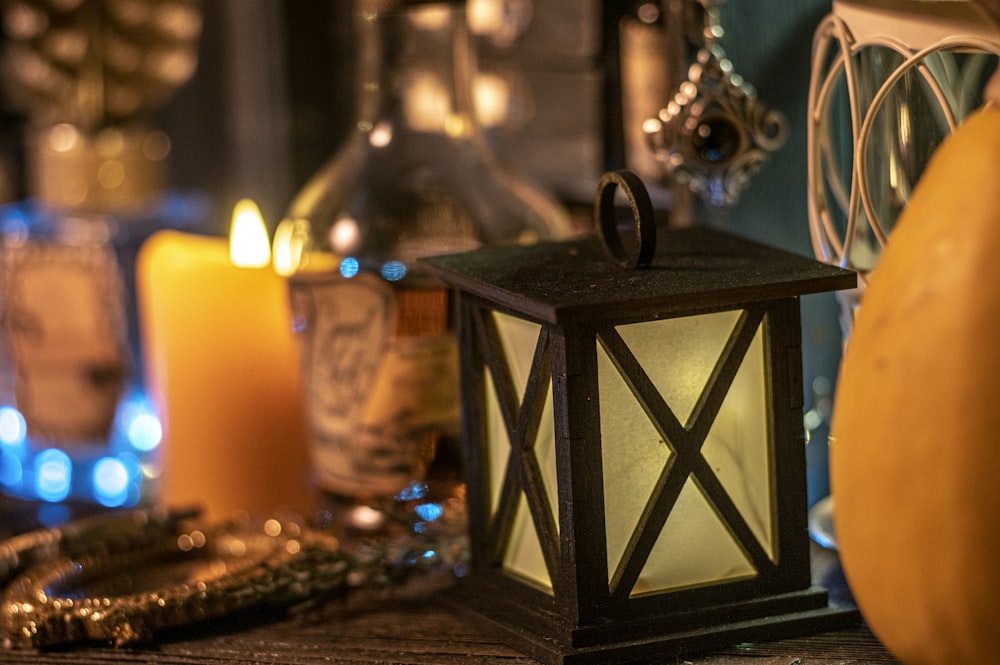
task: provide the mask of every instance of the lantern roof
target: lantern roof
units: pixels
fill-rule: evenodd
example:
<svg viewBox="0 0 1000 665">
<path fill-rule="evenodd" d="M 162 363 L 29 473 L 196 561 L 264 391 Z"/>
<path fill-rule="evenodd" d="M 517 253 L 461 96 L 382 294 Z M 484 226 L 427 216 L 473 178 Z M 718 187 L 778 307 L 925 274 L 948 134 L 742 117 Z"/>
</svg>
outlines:
<svg viewBox="0 0 1000 665">
<path fill-rule="evenodd" d="M 464 253 L 430 257 L 421 261 L 429 273 L 460 289 L 549 324 L 562 324 L 576 320 L 617 320 L 635 317 L 658 318 L 703 308 L 725 308 L 739 304 L 856 287 L 855 272 L 713 229 L 694 227 L 659 231 L 656 254 L 649 267 L 627 270 L 611 257 L 597 236 L 566 242 L 548 242 L 525 246 L 488 246 Z"/>
</svg>

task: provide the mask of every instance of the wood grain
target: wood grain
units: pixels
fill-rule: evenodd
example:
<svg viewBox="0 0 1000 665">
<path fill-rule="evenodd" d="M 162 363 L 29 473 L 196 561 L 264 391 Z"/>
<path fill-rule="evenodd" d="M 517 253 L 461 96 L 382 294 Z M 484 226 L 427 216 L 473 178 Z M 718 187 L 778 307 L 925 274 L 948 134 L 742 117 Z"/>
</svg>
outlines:
<svg viewBox="0 0 1000 665">
<path fill-rule="evenodd" d="M 152 665 L 359 665 L 363 663 L 391 663 L 403 665 L 456 665 L 462 663 L 485 665 L 534 665 L 533 661 L 482 631 L 477 624 L 443 601 L 439 590 L 428 594 L 374 593 L 303 614 L 291 613 L 277 618 L 250 614 L 210 623 L 170 636 L 156 644 L 142 648 L 123 650 L 98 646 L 51 652 L 28 650 L 0 650 L 0 663 L 15 665 L 139 664 Z M 857 628 L 779 642 L 745 645 L 679 660 L 665 658 L 662 665 L 829 665 L 898 664 L 865 628 Z"/>
</svg>

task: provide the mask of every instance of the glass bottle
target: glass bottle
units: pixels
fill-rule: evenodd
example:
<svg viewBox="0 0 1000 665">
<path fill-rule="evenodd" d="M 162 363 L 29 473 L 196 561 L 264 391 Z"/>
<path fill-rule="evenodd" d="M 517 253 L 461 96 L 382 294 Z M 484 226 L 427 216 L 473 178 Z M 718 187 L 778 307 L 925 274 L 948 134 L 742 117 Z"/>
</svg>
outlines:
<svg viewBox="0 0 1000 665">
<path fill-rule="evenodd" d="M 359 48 L 355 82 L 356 110 L 352 132 L 343 146 L 296 195 L 276 232 L 274 258 L 277 270 L 289 274 L 294 323 L 301 336 L 315 482 L 346 526 L 362 527 L 366 510 L 345 510 L 408 492 L 424 478 L 431 460 L 455 456 L 460 423 L 457 343 L 450 330 L 446 287 L 421 273 L 417 258 L 465 250 L 487 243 L 524 243 L 567 234 L 571 228 L 564 210 L 537 189 L 501 170 L 486 146 L 475 116 L 471 93 L 475 64 L 462 1 L 355 0 L 355 17 Z"/>
</svg>

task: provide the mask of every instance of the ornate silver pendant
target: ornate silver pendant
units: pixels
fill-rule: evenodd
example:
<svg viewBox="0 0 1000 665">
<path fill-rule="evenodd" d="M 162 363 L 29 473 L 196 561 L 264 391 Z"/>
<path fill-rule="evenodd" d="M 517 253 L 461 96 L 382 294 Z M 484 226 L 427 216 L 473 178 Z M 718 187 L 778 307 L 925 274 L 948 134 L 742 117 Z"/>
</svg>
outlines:
<svg viewBox="0 0 1000 665">
<path fill-rule="evenodd" d="M 679 87 L 669 103 L 643 126 L 657 160 L 668 177 L 685 184 L 710 206 L 726 206 L 735 204 L 751 176 L 759 170 L 769 154 L 783 145 L 787 135 L 785 118 L 781 113 L 759 101 L 754 88 L 737 73 L 718 41 L 725 33 L 720 23 L 719 0 L 698 0 L 704 12 L 703 43 L 688 71 L 688 77 Z"/>
</svg>

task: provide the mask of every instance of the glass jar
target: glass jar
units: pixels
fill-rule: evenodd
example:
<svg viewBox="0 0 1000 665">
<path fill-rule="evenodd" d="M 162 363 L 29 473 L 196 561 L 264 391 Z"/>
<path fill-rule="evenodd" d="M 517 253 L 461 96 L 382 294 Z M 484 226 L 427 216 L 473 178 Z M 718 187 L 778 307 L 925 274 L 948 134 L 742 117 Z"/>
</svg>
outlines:
<svg viewBox="0 0 1000 665">
<path fill-rule="evenodd" d="M 351 134 L 341 149 L 296 195 L 274 237 L 274 262 L 279 271 L 289 274 L 294 324 L 302 339 L 307 404 L 315 482 L 331 500 L 353 505 L 399 495 L 424 478 L 431 460 L 456 457 L 460 422 L 456 341 L 451 331 L 447 291 L 441 283 L 425 275 L 417 262 L 418 257 L 462 251 L 488 243 L 525 243 L 568 234 L 571 225 L 563 209 L 538 190 L 501 169 L 487 147 L 474 114 L 470 88 L 476 68 L 462 1 L 356 0 L 355 15 L 359 49 L 355 83 L 356 111 Z"/>
<path fill-rule="evenodd" d="M 809 223 L 815 252 L 818 259 L 858 270 L 859 289 L 842 294 L 845 332 L 849 330 L 869 273 L 874 268 L 898 216 L 936 147 L 967 115 L 983 104 L 982 89 L 996 65 L 1000 41 L 988 18 L 976 4 L 967 0 L 834 0 L 831 13 L 824 18 L 815 32 L 808 112 Z"/>
<path fill-rule="evenodd" d="M 29 162 L 33 168 L 32 197 L 0 208 L 0 492 L 57 506 L 63 502 L 112 507 L 130 506 L 154 499 L 162 430 L 160 421 L 144 390 L 134 284 L 134 258 L 143 241 L 162 227 L 192 227 L 206 217 L 207 201 L 197 193 L 161 190 L 162 172 L 170 141 L 160 132 L 137 127 L 109 127 L 90 133 L 65 123 L 33 130 Z"/>
</svg>

